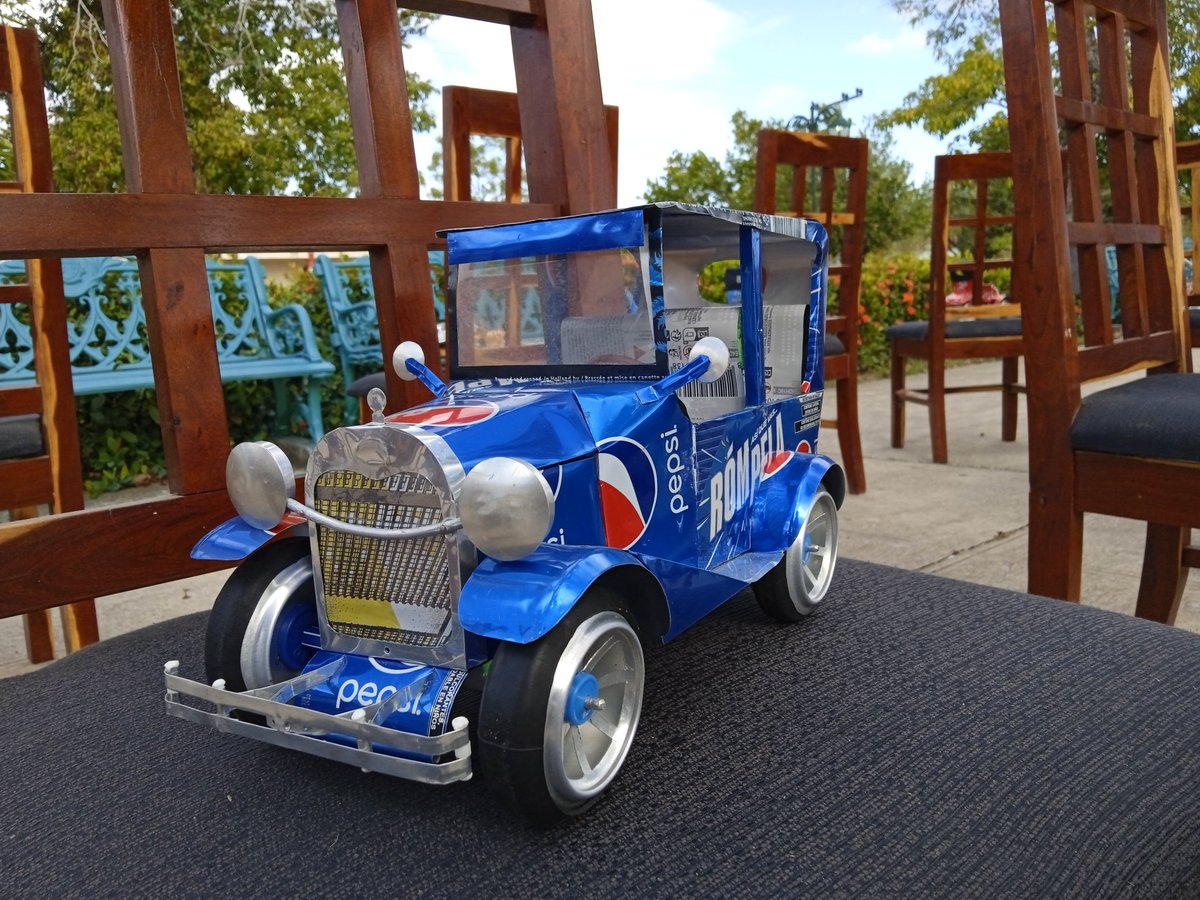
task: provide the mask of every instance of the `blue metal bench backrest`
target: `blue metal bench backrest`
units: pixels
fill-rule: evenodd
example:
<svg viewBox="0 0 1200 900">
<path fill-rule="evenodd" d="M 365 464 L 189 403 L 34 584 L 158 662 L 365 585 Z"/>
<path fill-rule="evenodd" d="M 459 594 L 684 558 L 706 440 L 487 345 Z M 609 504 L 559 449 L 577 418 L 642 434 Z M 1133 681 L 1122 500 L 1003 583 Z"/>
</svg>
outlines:
<svg viewBox="0 0 1200 900">
<path fill-rule="evenodd" d="M 218 356 L 223 380 L 275 380 L 280 417 L 286 416 L 285 379 L 296 377 L 309 378 L 308 398 L 300 412 L 315 437 L 323 431 L 316 382 L 330 376 L 334 367 L 320 356 L 307 312 L 294 304 L 275 310 L 269 306 L 262 265 L 252 257 L 236 263 L 207 261 Z M 123 258 L 63 259 L 64 286 L 68 307 L 68 338 L 75 393 L 90 394 L 154 387 L 145 316 L 136 261 Z M 27 309 L 11 304 L 0 305 L 0 385 L 34 384 L 32 348 Z M 24 261 L 0 261 L 0 281 L 24 281 Z"/>
</svg>

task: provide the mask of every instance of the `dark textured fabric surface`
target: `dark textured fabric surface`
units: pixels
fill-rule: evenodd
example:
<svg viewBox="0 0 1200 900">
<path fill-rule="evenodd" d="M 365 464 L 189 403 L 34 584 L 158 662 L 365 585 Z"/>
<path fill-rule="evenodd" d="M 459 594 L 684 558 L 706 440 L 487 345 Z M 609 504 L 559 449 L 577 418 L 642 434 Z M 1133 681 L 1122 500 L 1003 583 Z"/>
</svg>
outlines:
<svg viewBox="0 0 1200 900">
<path fill-rule="evenodd" d="M 10 459 L 37 456 L 44 454 L 44 447 L 40 419 L 39 415 L 33 414 L 0 418 L 0 459 Z"/>
<path fill-rule="evenodd" d="M 347 394 L 358 397 L 365 396 L 372 388 L 376 387 L 386 390 L 386 377 L 385 372 L 381 371 L 360 377 L 351 383 L 346 389 Z"/>
<path fill-rule="evenodd" d="M 832 897 L 1151 897 L 1200 895 L 1200 636 L 1119 615 L 854 561 L 842 561 L 824 608 L 797 626 L 774 624 L 744 593 L 676 641 L 649 653 L 645 711 L 633 750 L 612 792 L 583 818 L 547 832 L 532 830 L 498 807 L 479 780 L 443 788 L 415 785 L 230 736 L 164 716 L 161 663 L 181 657 L 183 675 L 202 674 L 202 614 L 96 644 L 39 672 L 0 682 L 0 724 L 5 774 L 0 779 L 0 894 L 7 896 L 428 896 L 481 897 L 605 896 Z"/>
<path fill-rule="evenodd" d="M 1157 458 L 1200 461 L 1200 373 L 1178 373 L 1143 377 L 1084 397 L 1071 429 L 1071 442 L 1074 449 Z"/>
<path fill-rule="evenodd" d="M 1190 307 L 1188 311 L 1190 323 L 1190 327 L 1195 328 L 1200 327 L 1200 307 Z"/>
<path fill-rule="evenodd" d="M 825 356 L 831 356 L 846 353 L 845 346 L 838 336 L 826 333 L 825 337 L 823 351 Z"/>
<path fill-rule="evenodd" d="M 979 319 L 963 321 L 948 321 L 944 329 L 948 338 L 974 338 L 1019 336 L 1021 332 L 1021 321 L 1019 317 L 1005 317 L 1003 318 Z M 924 340 L 928 338 L 929 324 L 925 320 L 915 322 L 903 322 L 889 327 L 885 332 L 890 339 L 907 339 Z"/>
</svg>

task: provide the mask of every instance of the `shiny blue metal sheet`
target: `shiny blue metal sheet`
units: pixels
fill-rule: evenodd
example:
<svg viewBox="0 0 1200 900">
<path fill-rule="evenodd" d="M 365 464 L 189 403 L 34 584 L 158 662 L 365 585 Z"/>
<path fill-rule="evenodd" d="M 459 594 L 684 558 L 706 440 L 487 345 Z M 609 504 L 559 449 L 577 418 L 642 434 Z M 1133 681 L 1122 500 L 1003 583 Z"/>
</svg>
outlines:
<svg viewBox="0 0 1200 900">
<path fill-rule="evenodd" d="M 635 392 L 593 391 L 581 388 L 576 391 L 597 445 L 599 491 L 607 545 L 694 564 L 696 560 L 695 523 L 696 509 L 695 486 L 692 470 L 694 449 L 692 427 L 677 399 L 672 395 L 650 404 L 640 402 Z"/>
<path fill-rule="evenodd" d="M 805 220 L 805 237 L 815 244 L 817 252 L 811 272 L 810 309 L 814 311 L 809 318 L 809 331 L 805 362 L 805 382 L 811 391 L 816 392 L 823 390 L 824 380 L 823 348 L 826 323 L 828 268 L 827 264 L 828 244 L 828 234 L 821 224 L 812 220 Z M 815 449 L 815 437 L 812 444 Z"/>
<path fill-rule="evenodd" d="M 263 545 L 274 536 L 271 532 L 263 530 L 249 524 L 238 515 L 215 528 L 202 537 L 192 549 L 190 555 L 192 559 L 231 561 L 242 559 Z"/>
<path fill-rule="evenodd" d="M 813 500 L 825 474 L 834 464 L 831 458 L 786 450 L 767 460 L 767 466 L 754 499 L 751 520 L 751 547 L 754 552 L 782 553 L 795 539 L 812 506 Z"/>
<path fill-rule="evenodd" d="M 620 550 L 604 547 L 543 544 L 527 557 L 504 563 L 485 557 L 463 587 L 459 602 L 459 617 L 465 629 L 479 635 L 522 644 L 532 642 L 546 633 L 563 618 L 598 576 L 619 565 L 641 565 L 635 556 Z"/>
<path fill-rule="evenodd" d="M 593 453 L 596 448 L 582 411 L 570 391 L 529 385 L 504 385 L 501 379 L 497 387 L 450 393 L 445 397 L 388 417 L 388 421 L 417 425 L 443 437 L 467 469 L 491 456 L 518 456 L 540 469 Z"/>
<path fill-rule="evenodd" d="M 764 329 L 761 233 L 758 229 L 743 225 L 740 229 L 740 254 L 742 274 L 742 362 L 745 373 L 746 406 L 760 406 L 765 400 L 765 383 L 762 338 Z"/>
<path fill-rule="evenodd" d="M 641 247 L 645 243 L 642 207 L 606 213 L 447 232 L 448 260 L 451 265 L 492 260 L 610 249 Z"/>
<path fill-rule="evenodd" d="M 403 661 L 318 651 L 305 668 L 310 671 L 342 657 L 347 663 L 338 675 L 295 698 L 291 704 L 332 714 L 342 714 L 378 703 L 399 692 L 408 692 L 395 711 L 380 724 L 412 734 L 435 735 L 444 733 L 450 725 L 450 710 L 466 673 L 461 670 L 407 663 Z"/>
<path fill-rule="evenodd" d="M 664 641 L 669 641 L 746 587 L 746 583 L 707 570 L 660 558 L 639 555 L 639 559 L 659 581 L 667 594 L 670 622 Z"/>
<path fill-rule="evenodd" d="M 542 472 L 555 498 L 555 514 L 545 543 L 564 545 L 605 545 L 605 535 L 598 493 L 597 459 L 592 455 L 585 458 L 545 468 Z"/>
</svg>

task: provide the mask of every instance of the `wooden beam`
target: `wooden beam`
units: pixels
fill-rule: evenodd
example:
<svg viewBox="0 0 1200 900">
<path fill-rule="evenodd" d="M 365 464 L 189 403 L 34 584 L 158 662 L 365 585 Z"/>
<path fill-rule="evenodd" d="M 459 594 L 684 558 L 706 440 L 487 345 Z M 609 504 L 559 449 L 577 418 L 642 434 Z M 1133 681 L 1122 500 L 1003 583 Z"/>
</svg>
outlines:
<svg viewBox="0 0 1200 900">
<path fill-rule="evenodd" d="M 405 0 L 400 5 L 407 9 L 514 26 L 522 26 L 531 25 L 537 18 L 531 0 L 411 0 Z"/>
<path fill-rule="evenodd" d="M 492 203 L 394 199 L 140 194 L 0 195 L 0 257 L 130 255 L 147 248 L 201 248 L 210 253 L 291 250 L 333 251 L 371 248 L 393 243 L 431 244 L 440 229 L 501 224 L 519 218 L 547 218 L 558 214 L 554 206 L 538 203 L 523 204 L 516 212 L 510 206 Z"/>
<path fill-rule="evenodd" d="M 44 517 L 0 525 L 0 554 L 6 563 L 0 569 L 0 617 L 26 613 L 76 600 L 126 591 L 227 567 L 232 564 L 191 560 L 190 549 L 205 533 L 235 514 L 224 490 Z"/>
</svg>

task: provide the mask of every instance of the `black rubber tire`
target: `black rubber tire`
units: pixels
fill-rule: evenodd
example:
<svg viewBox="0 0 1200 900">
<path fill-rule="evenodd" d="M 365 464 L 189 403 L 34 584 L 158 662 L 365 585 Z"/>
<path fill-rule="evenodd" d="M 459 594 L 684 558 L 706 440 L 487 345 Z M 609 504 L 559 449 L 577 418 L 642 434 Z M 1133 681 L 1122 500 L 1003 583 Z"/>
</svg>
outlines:
<svg viewBox="0 0 1200 900">
<path fill-rule="evenodd" d="M 776 565 L 752 585 L 755 596 L 762 610 L 770 617 L 786 623 L 798 622 L 814 611 L 826 595 L 829 584 L 815 602 L 804 596 L 794 596 L 788 584 L 787 570 L 788 558 L 786 553 Z M 837 505 L 831 496 L 822 486 L 814 498 L 814 508 L 822 502 L 821 497 L 827 498 L 827 508 L 831 510 L 835 520 L 833 557 L 831 565 L 835 566 L 837 550 L 836 525 Z M 807 531 L 808 525 L 807 521 L 802 530 L 802 535 Z"/>
<path fill-rule="evenodd" d="M 562 808 L 552 795 L 546 781 L 544 762 L 544 734 L 550 690 L 557 663 L 577 628 L 597 613 L 611 611 L 621 614 L 639 635 L 637 619 L 627 603 L 611 591 L 597 585 L 587 592 L 566 617 L 547 634 L 531 644 L 501 643 L 494 657 L 484 685 L 474 759 L 487 783 L 505 804 L 543 828 L 584 812 L 599 800 L 601 795 Z"/>
<path fill-rule="evenodd" d="M 242 644 L 252 616 L 266 589 L 278 574 L 311 553 L 308 537 L 291 537 L 276 541 L 256 551 L 236 568 L 218 594 L 208 621 L 205 645 L 205 665 L 208 682 L 224 678 L 227 689 L 238 691 L 247 690 L 240 661 Z"/>
</svg>

